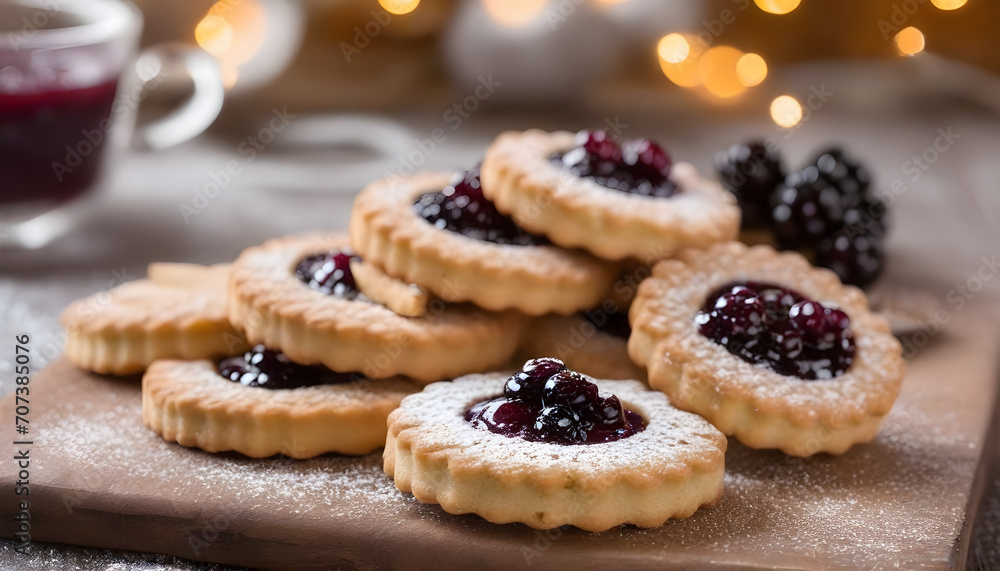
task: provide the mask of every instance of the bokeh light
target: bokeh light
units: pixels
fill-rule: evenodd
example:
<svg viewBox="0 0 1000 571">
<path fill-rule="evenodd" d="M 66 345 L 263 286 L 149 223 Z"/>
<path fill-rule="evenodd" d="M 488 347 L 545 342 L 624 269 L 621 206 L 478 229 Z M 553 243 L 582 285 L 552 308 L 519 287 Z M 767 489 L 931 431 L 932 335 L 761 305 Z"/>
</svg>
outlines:
<svg viewBox="0 0 1000 571">
<path fill-rule="evenodd" d="M 212 14 L 208 14 L 198 23 L 195 29 L 195 38 L 199 46 L 206 51 L 214 55 L 218 56 L 224 53 L 231 47 L 233 40 L 233 31 L 231 26 L 224 18 Z"/>
<path fill-rule="evenodd" d="M 378 0 L 379 4 L 388 12 L 395 15 L 401 15 L 411 13 L 419 4 L 421 0 Z"/>
<path fill-rule="evenodd" d="M 221 0 L 213 5 L 205 16 L 197 25 L 194 33 L 197 44 L 207 52 L 216 57 L 223 75 L 223 83 L 228 88 L 236 84 L 238 74 L 237 68 L 251 60 L 259 53 L 267 31 L 267 23 L 264 11 L 258 0 L 243 0 L 235 5 L 226 0 Z"/>
<path fill-rule="evenodd" d="M 661 38 L 658 43 L 657 48 L 657 52 L 660 59 L 668 63 L 675 64 L 682 62 L 690 55 L 690 46 L 687 40 L 681 34 L 675 33 L 671 33 Z"/>
<path fill-rule="evenodd" d="M 717 46 L 711 48 L 702 55 L 698 65 L 699 77 L 701 82 L 708 92 L 717 97 L 724 98 L 733 97 L 745 91 L 745 86 L 741 81 L 737 69 L 737 65 L 744 53 L 738 49 L 728 46 Z"/>
<path fill-rule="evenodd" d="M 785 14 L 791 12 L 799 6 L 801 0 L 754 0 L 755 4 L 763 11 L 773 14 Z"/>
<path fill-rule="evenodd" d="M 234 65 L 223 62 L 220 62 L 220 71 L 223 84 L 226 89 L 233 87 L 236 83 L 239 75 L 238 68 Z"/>
<path fill-rule="evenodd" d="M 931 3 L 937 8 L 944 10 L 954 10 L 960 8 L 966 4 L 968 0 L 931 0 Z"/>
<path fill-rule="evenodd" d="M 764 59 L 760 55 L 753 53 L 748 53 L 740 57 L 736 65 L 736 69 L 739 81 L 745 86 L 749 87 L 758 85 L 767 77 L 767 65 Z"/>
<path fill-rule="evenodd" d="M 801 105 L 794 97 L 787 95 L 783 95 L 774 99 L 770 106 L 770 113 L 772 118 L 776 124 L 782 127 L 789 128 L 793 127 L 801 121 L 803 115 L 803 111 Z"/>
<path fill-rule="evenodd" d="M 546 5 L 546 0 L 481 0 L 488 15 L 501 25 L 512 27 L 521 27 L 540 17 Z"/>
<path fill-rule="evenodd" d="M 910 26 L 901 30 L 895 35 L 894 40 L 897 49 L 901 55 L 911 56 L 922 51 L 925 46 L 925 38 L 921 31 L 914 27 Z"/>
<path fill-rule="evenodd" d="M 669 80 L 681 87 L 696 87 L 702 84 L 699 74 L 699 60 L 702 53 L 702 48 L 693 35 L 670 34 L 661 39 L 657 47 L 657 54 L 662 71 Z M 678 61 L 670 61 L 680 57 L 681 53 L 686 56 Z M 674 47 L 677 51 L 663 48 L 666 40 L 667 48 Z M 671 36 L 678 37 L 667 40 Z M 670 59 L 663 57 L 667 55 Z"/>
</svg>

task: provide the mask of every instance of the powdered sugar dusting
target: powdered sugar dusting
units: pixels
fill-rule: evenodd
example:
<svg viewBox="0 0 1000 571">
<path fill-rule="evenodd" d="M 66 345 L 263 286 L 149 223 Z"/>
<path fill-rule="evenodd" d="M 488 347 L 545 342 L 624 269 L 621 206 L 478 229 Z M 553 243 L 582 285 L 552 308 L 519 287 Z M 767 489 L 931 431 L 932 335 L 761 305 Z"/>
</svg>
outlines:
<svg viewBox="0 0 1000 571">
<path fill-rule="evenodd" d="M 640 536 L 667 536 L 667 543 L 692 549 L 707 548 L 716 553 L 718 562 L 766 562 L 779 560 L 814 567 L 834 564 L 857 568 L 910 568 L 916 563 L 946 565 L 949 553 L 944 551 L 939 562 L 922 559 L 926 554 L 913 551 L 914 543 L 932 546 L 950 546 L 961 533 L 967 491 L 959 484 L 966 482 L 976 463 L 975 445 L 961 437 L 946 435 L 947 429 L 932 430 L 941 422 L 916 409 L 898 406 L 887 420 L 879 437 L 872 444 L 859 446 L 842 456 L 821 455 L 806 459 L 787 456 L 779 452 L 751 450 L 731 440 L 727 456 L 726 493 L 717 507 L 699 512 L 688 520 L 668 522 L 664 528 L 647 531 L 623 528 L 615 532 L 625 539 Z M 960 462 L 954 459 L 955 449 L 968 451 Z"/>
<path fill-rule="evenodd" d="M 404 441 L 416 451 L 447 451 L 449 469 L 483 472 L 517 482 L 543 474 L 547 478 L 563 475 L 609 485 L 617 478 L 640 474 L 658 477 L 665 475 L 686 475 L 691 466 L 713 472 L 721 464 L 725 443 L 722 434 L 701 417 L 673 408 L 662 393 L 651 391 L 638 381 L 611 381 L 595 380 L 604 395 L 616 394 L 625 406 L 641 414 L 648 421 L 645 429 L 626 438 L 611 442 L 571 446 L 542 442 L 531 442 L 474 428 L 463 418 L 470 405 L 502 394 L 505 375 L 486 375 L 468 375 L 452 382 L 430 384 L 424 391 L 407 397 L 390 418 L 390 431 L 397 432 L 400 443 Z"/>
<path fill-rule="evenodd" d="M 216 500 L 237 508 L 265 505 L 270 509 L 320 517 L 354 518 L 371 516 L 373 508 L 396 509 L 416 502 L 408 495 L 401 494 L 382 470 L 381 451 L 361 457 L 327 455 L 307 460 L 296 460 L 280 457 L 258 460 L 235 454 L 212 454 L 166 442 L 141 424 L 141 408 L 137 402 L 91 416 L 73 416 L 57 425 L 42 429 L 36 438 L 40 450 L 49 453 L 39 455 L 36 472 L 42 477 L 54 477 L 65 470 L 64 465 L 86 468 L 75 481 L 84 491 L 129 494 L 134 493 L 137 481 L 157 481 L 156 495 L 177 500 L 186 504 Z M 114 479 L 101 475 L 115 473 Z"/>
<path fill-rule="evenodd" d="M 351 537 L 351 548 L 374 559 L 379 549 L 399 550 L 400 556 L 417 557 L 432 538 L 448 548 L 436 554 L 445 565 L 456 554 L 494 545 L 492 556 L 552 567 L 572 566 L 599 555 L 615 562 L 626 556 L 639 568 L 668 560 L 709 561 L 722 565 L 873 568 L 953 565 L 953 548 L 961 533 L 971 481 L 980 452 L 981 438 L 963 418 L 967 411 L 930 410 L 906 398 L 887 416 L 877 440 L 837 457 L 819 455 L 804 460 L 773 451 L 749 450 L 731 439 L 726 457 L 726 492 L 717 506 L 650 530 L 624 526 L 597 535 L 570 528 L 541 532 L 519 524 L 493 525 L 473 515 L 453 516 L 398 491 L 383 471 L 380 452 L 361 457 L 327 455 L 302 462 L 280 457 L 257 460 L 233 454 L 211 454 L 166 442 L 141 424 L 139 388 L 120 381 L 88 376 L 71 379 L 53 376 L 35 379 L 41 394 L 57 394 L 55 380 L 102 391 L 101 398 L 60 400 L 49 405 L 32 447 L 32 492 L 68 495 L 74 508 L 128 513 L 135 509 L 153 509 L 163 516 L 194 522 L 225 516 L 236 536 L 266 548 L 267 541 L 302 542 L 304 558 L 313 540 L 307 530 L 326 529 L 331 540 L 358 528 L 365 532 Z M 633 403 L 626 383 L 606 382 L 601 387 Z M 929 389 L 927 369 L 919 366 L 910 382 Z M 607 461 L 620 471 L 635 469 L 627 457 Z M 602 445 L 585 445 L 571 448 L 599 450 Z M 65 374 L 70 369 L 61 364 L 54 369 Z"/>
</svg>

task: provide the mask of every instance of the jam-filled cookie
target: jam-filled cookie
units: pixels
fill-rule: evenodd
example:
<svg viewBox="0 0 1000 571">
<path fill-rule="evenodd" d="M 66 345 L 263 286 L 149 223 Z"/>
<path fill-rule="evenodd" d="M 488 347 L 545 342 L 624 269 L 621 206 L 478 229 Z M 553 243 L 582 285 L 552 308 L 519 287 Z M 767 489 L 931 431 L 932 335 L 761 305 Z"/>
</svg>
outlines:
<svg viewBox="0 0 1000 571">
<path fill-rule="evenodd" d="M 292 362 L 282 353 L 256 346 L 243 355 L 218 361 L 204 360 L 191 361 L 161 360 L 151 365 L 142 379 L 143 422 L 166 440 L 212 452 L 235 451 L 251 457 L 268 457 L 279 453 L 294 458 L 307 458 L 330 452 L 355 455 L 366 454 L 384 445 L 386 433 L 386 418 L 405 396 L 420 389 L 420 385 L 402 377 L 373 380 L 358 374 L 334 372 L 320 365 L 305 366 Z"/>
<path fill-rule="evenodd" d="M 232 266 L 229 284 L 229 315 L 233 323 L 244 330 L 248 340 L 281 351 L 298 364 L 322 364 L 336 371 L 359 371 L 372 379 L 402 375 L 425 383 L 493 368 L 509 360 L 517 346 L 524 319 L 514 312 L 492 313 L 467 304 L 451 304 L 427 297 L 421 289 L 388 277 L 352 252 L 345 234 L 316 234 L 276 239 L 244 251 Z"/>
<path fill-rule="evenodd" d="M 643 282 L 630 312 L 632 331 L 628 346 L 632 360 L 646 365 L 650 385 L 665 392 L 675 406 L 702 415 L 720 429 L 751 448 L 778 448 L 791 455 L 807 456 L 820 452 L 841 454 L 855 444 L 871 441 L 898 394 L 904 370 L 900 343 L 892 336 L 887 320 L 870 312 L 864 293 L 855 287 L 843 285 L 832 271 L 812 267 L 800 253 L 779 253 L 769 247 L 727 243 L 702 251 L 688 250 L 655 266 L 652 277 Z"/>
<path fill-rule="evenodd" d="M 704 248 L 716 243 L 736 239 L 740 224 L 740 211 L 733 197 L 716 183 L 703 178 L 687 163 L 673 164 L 670 157 L 654 142 L 647 139 L 632 140 L 620 145 L 603 131 L 583 131 L 579 133 L 530 131 L 502 133 L 488 149 L 482 167 L 483 190 L 498 210 L 511 216 L 515 222 L 528 231 L 541 234 L 563 247 L 581 247 L 609 261 L 631 258 L 649 262 L 668 257 L 682 247 Z"/>
<path fill-rule="evenodd" d="M 78 367 L 103 374 L 126 375 L 141 372 L 156 359 L 169 358 L 196 359 L 231 354 L 245 350 L 248 346 L 242 335 L 229 323 L 226 307 L 226 285 L 229 265 L 219 265 L 208 267 L 190 264 L 154 263 L 149 266 L 147 279 L 132 281 L 73 303 L 62 313 L 61 320 L 68 334 L 64 355 Z"/>
<path fill-rule="evenodd" d="M 362 256 L 392 275 L 427 288 L 441 298 L 450 301 L 469 301 L 489 310 L 516 309 L 533 316 L 553 312 L 566 314 L 597 305 L 609 295 L 618 272 L 618 265 L 597 259 L 583 251 L 569 251 L 553 246 L 545 239 L 528 233 L 498 212 L 484 196 L 476 169 L 457 177 L 450 173 L 418 173 L 408 178 L 390 177 L 371 184 L 356 198 L 350 222 L 351 243 Z"/>
<path fill-rule="evenodd" d="M 702 418 L 673 408 L 665 396 L 635 381 L 595 381 L 568 369 L 558 359 L 542 358 L 529 361 L 515 375 L 470 375 L 451 382 L 428 385 L 423 392 L 405 398 L 400 407 L 390 415 L 383 466 L 401 491 L 412 493 L 422 503 L 437 503 L 450 514 L 474 513 L 494 523 L 520 522 L 544 530 L 568 524 L 596 533 L 627 522 L 641 527 L 657 527 L 669 519 L 689 517 L 700 507 L 713 505 L 722 495 L 726 438 Z"/>
</svg>

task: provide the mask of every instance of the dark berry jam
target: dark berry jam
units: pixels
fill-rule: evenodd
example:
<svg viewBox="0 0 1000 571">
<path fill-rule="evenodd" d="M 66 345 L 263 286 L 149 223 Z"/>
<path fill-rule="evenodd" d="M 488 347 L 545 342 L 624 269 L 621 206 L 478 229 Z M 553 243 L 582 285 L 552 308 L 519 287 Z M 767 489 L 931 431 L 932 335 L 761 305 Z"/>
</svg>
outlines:
<svg viewBox="0 0 1000 571">
<path fill-rule="evenodd" d="M 465 419 L 475 428 L 488 430 L 509 437 L 519 437 L 529 441 L 544 442 L 567 445 L 609 442 L 628 437 L 644 429 L 646 421 L 637 413 L 625 408 L 615 395 L 604 396 L 599 393 L 598 386 L 579 373 L 567 369 L 561 360 L 550 358 L 540 358 L 527 361 L 522 370 L 511 376 L 504 385 L 504 395 L 475 404 L 467 411 Z"/>
<path fill-rule="evenodd" d="M 750 363 L 768 367 L 778 373 L 806 380 L 829 379 L 845 373 L 852 363 L 855 352 L 855 344 L 848 315 L 839 309 L 828 307 L 788 288 L 772 284 L 751 281 L 730 283 L 717 289 L 708 296 L 704 305 L 695 318 L 700 333 L 726 348 L 731 353 Z"/>
<path fill-rule="evenodd" d="M 269 389 L 290 389 L 302 387 L 349 382 L 363 378 L 359 373 L 338 373 L 320 365 L 303 365 L 292 362 L 284 353 L 268 349 L 263 345 L 257 345 L 243 355 L 222 360 L 218 364 L 218 370 L 222 377 L 249 387 L 259 387 Z"/>
<path fill-rule="evenodd" d="M 296 277 L 313 288 L 326 294 L 349 299 L 355 298 L 359 294 L 350 266 L 351 259 L 358 259 L 357 255 L 348 250 L 337 250 L 327 253 L 314 255 L 306 258 L 299 263 L 295 270 Z"/>
<path fill-rule="evenodd" d="M 117 87 L 117 80 L 94 86 L 74 89 L 55 88 L 27 93 L 9 92 L 0 84 L 0 194 L 0 206 L 20 203 L 65 201 L 86 192 L 96 182 L 110 133 L 108 123 Z M 17 68 L 12 66 L 13 78 L 19 77 Z"/>
<path fill-rule="evenodd" d="M 463 174 L 460 180 L 438 192 L 427 193 L 420 196 L 413 205 L 416 214 L 438 228 L 455 232 L 474 239 L 498 244 L 523 246 L 545 244 L 546 240 L 528 233 L 521 228 L 510 218 L 500 213 L 482 192 L 479 175 L 479 166 Z"/>
<path fill-rule="evenodd" d="M 620 145 L 603 130 L 585 130 L 578 133 L 576 140 L 577 146 L 569 150 L 553 154 L 550 158 L 551 162 L 567 169 L 575 175 L 592 180 L 605 187 L 627 193 L 656 197 L 669 197 L 678 192 L 676 185 L 669 179 L 672 163 L 670 156 L 656 143 L 648 139 L 639 139 L 628 141 Z"/>
</svg>

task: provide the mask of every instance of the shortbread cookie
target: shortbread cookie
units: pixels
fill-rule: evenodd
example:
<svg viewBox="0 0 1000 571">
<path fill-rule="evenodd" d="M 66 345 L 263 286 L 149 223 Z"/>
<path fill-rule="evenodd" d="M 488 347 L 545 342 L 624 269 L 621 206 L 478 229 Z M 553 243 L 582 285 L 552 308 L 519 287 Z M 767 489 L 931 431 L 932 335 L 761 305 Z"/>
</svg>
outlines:
<svg viewBox="0 0 1000 571">
<path fill-rule="evenodd" d="M 229 322 L 226 307 L 226 285 L 229 265 L 207 267 L 190 264 L 156 263 L 148 267 L 149 279 L 132 281 L 73 303 L 63 312 L 61 320 L 67 331 L 68 337 L 64 353 L 69 360 L 81 368 L 104 374 L 125 375 L 141 372 L 156 359 L 169 358 L 196 359 L 238 353 L 249 347 L 244 338 Z"/>
<path fill-rule="evenodd" d="M 864 294 L 855 287 L 842 285 L 832 271 L 812 267 L 800 253 L 779 253 L 769 247 L 727 243 L 702 251 L 688 250 L 655 266 L 652 277 L 643 282 L 630 312 L 632 331 L 628 346 L 632 359 L 647 366 L 650 385 L 665 392 L 676 406 L 704 416 L 722 431 L 752 448 L 778 448 L 791 455 L 808 456 L 821 451 L 839 455 L 855 444 L 871 441 L 898 394 L 904 370 L 900 343 L 892 336 L 887 320 L 870 312 Z"/>
<path fill-rule="evenodd" d="M 456 514 L 475 513 L 494 523 L 520 522 L 540 530 L 570 524 L 595 533 L 626 523 L 648 528 L 661 525 L 671 518 L 690 517 L 699 507 L 714 505 L 722 495 L 726 438 L 702 418 L 673 408 L 664 395 L 651 391 L 637 381 L 593 381 L 566 369 L 557 359 L 536 359 L 509 378 L 502 374 L 470 375 L 448 383 L 432 384 L 420 393 L 407 397 L 391 416 L 384 457 L 384 468 L 402 492 L 410 492 L 422 503 L 438 503 L 445 511 Z"/>
<path fill-rule="evenodd" d="M 330 452 L 355 455 L 366 454 L 383 446 L 386 435 L 386 418 L 405 396 L 420 389 L 420 385 L 401 377 L 373 380 L 357 375 L 334 373 L 320 366 L 304 367 L 293 364 L 279 354 L 257 347 L 244 357 L 226 360 L 220 364 L 207 360 L 188 361 L 160 360 L 151 365 L 142 379 L 143 422 L 166 440 L 212 452 L 233 451 L 256 458 L 282 454 L 294 458 L 307 458 Z M 220 373 L 221 369 L 234 378 L 226 378 Z"/>
<path fill-rule="evenodd" d="M 390 274 L 420 285 L 446 301 L 469 301 L 489 310 L 516 309 L 533 316 L 553 312 L 566 314 L 597 305 L 608 296 L 618 272 L 617 265 L 599 260 L 581 251 L 566 251 L 523 231 L 502 215 L 485 199 L 479 186 L 478 173 L 474 170 L 457 179 L 452 173 L 418 173 L 408 178 L 390 177 L 371 184 L 356 198 L 350 224 L 351 243 L 362 256 Z"/>
<path fill-rule="evenodd" d="M 670 256 L 682 247 L 704 248 L 716 243 L 736 239 L 740 224 L 740 210 L 732 196 L 713 181 L 700 177 L 692 165 L 685 163 L 672 164 L 668 155 L 654 142 L 644 139 L 629 141 L 620 146 L 602 131 L 583 131 L 579 133 L 530 131 L 502 133 L 488 149 L 482 167 L 483 188 L 486 196 L 527 231 L 544 235 L 560 246 L 585 248 L 596 255 L 609 260 L 632 258 L 648 263 Z"/>
<path fill-rule="evenodd" d="M 526 328 L 517 354 L 522 360 L 545 356 L 553 356 L 563 361 L 572 369 L 596 378 L 621 380 L 626 379 L 646 380 L 645 369 L 632 362 L 627 351 L 628 328 L 627 314 L 606 312 L 598 308 L 587 312 L 568 316 L 548 315 L 535 318 Z"/>
<path fill-rule="evenodd" d="M 466 304 L 458 305 L 431 300 L 423 317 L 405 317 L 370 299 L 355 281 L 350 263 L 357 258 L 349 249 L 347 236 L 343 234 L 313 234 L 276 239 L 244 251 L 233 265 L 229 284 L 229 314 L 234 323 L 245 330 L 248 340 L 283 352 L 296 362 L 304 364 L 320 363 L 336 371 L 359 371 L 372 379 L 402 375 L 426 383 L 499 366 L 510 358 L 517 346 L 524 320 L 523 316 L 511 312 L 491 313 Z M 411 291 L 408 285 L 397 281 L 397 286 L 372 295 L 376 299 L 397 292 Z"/>
</svg>

